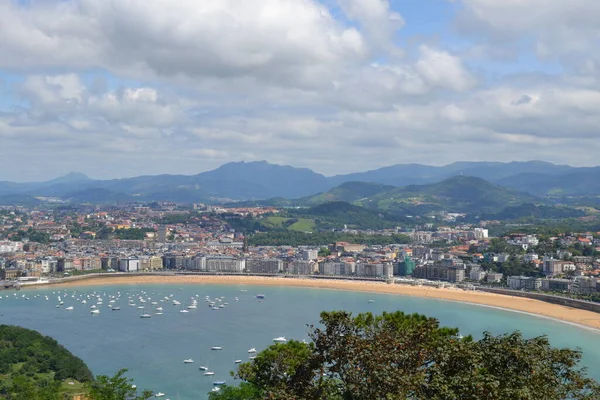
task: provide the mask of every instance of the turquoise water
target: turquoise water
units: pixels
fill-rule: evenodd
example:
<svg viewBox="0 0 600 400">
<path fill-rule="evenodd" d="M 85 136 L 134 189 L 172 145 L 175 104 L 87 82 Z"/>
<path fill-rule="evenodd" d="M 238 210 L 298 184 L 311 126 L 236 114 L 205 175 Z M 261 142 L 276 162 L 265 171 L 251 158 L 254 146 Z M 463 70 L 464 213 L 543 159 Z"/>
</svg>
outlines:
<svg viewBox="0 0 600 400">
<path fill-rule="evenodd" d="M 417 312 L 439 319 L 443 325 L 458 327 L 463 335 L 471 334 L 478 339 L 484 330 L 499 334 L 519 329 L 528 337 L 547 334 L 554 346 L 581 348 L 584 354 L 583 364 L 589 368 L 589 375 L 600 380 L 600 333 L 552 320 L 519 313 L 466 304 L 394 295 L 359 293 L 332 290 L 248 285 L 169 285 L 118 285 L 61 289 L 64 305 L 56 309 L 58 288 L 30 289 L 17 292 L 0 291 L 0 323 L 20 325 L 53 337 L 88 364 L 94 373 L 111 375 L 121 368 L 127 368 L 138 387 L 165 393 L 165 398 L 183 400 L 205 399 L 215 379 L 235 383 L 228 373 L 236 368 L 235 359 L 248 360 L 247 350 L 254 347 L 259 351 L 272 343 L 273 338 L 283 336 L 300 340 L 306 338 L 307 324 L 317 324 L 321 310 L 348 310 L 356 313 L 367 311 L 376 312 L 400 310 L 409 313 Z M 73 299 L 93 292 L 100 293 L 103 299 L 99 315 L 90 315 L 90 307 L 97 301 L 88 298 L 85 305 Z M 222 297 L 229 305 L 216 311 L 206 306 L 205 296 Z M 139 305 L 137 297 L 142 293 L 153 300 L 146 302 L 144 311 L 127 305 L 129 295 Z M 122 309 L 114 312 L 108 307 L 110 294 L 115 297 L 119 291 L 122 297 L 114 303 Z M 198 308 L 187 313 L 180 313 L 197 294 Z M 171 301 L 162 303 L 158 301 L 172 294 L 182 305 L 174 306 Z M 207 377 L 197 368 L 206 364 L 216 375 Z M 152 313 L 152 319 L 138 318 L 142 311 Z M 154 307 L 163 306 L 163 315 L 154 315 Z M 255 294 L 265 294 L 265 301 L 258 301 Z M 183 359 L 193 358 L 194 364 L 184 364 Z M 222 346 L 222 351 L 212 351 L 211 346 Z M 73 305 L 75 310 L 66 312 L 65 307 Z M 157 301 L 158 305 L 152 306 L 150 301 Z"/>
</svg>

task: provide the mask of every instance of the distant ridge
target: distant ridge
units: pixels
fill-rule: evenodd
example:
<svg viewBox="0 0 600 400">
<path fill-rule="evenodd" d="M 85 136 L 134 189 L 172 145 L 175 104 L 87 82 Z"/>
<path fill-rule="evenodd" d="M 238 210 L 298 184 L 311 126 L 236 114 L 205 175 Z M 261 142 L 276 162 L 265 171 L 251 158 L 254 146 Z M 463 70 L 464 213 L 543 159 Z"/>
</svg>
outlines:
<svg viewBox="0 0 600 400">
<path fill-rule="evenodd" d="M 483 179 L 495 184 L 529 193 L 536 196 L 600 196 L 600 167 L 578 168 L 538 161 L 500 163 L 496 162 L 458 162 L 443 166 L 430 166 L 419 164 L 399 164 L 364 172 L 328 177 L 305 168 L 271 164 L 265 161 L 227 163 L 213 170 L 193 175 L 159 175 L 107 180 L 94 180 L 77 171 L 46 182 L 28 183 L 0 182 L 0 196 L 58 197 L 65 200 L 85 202 L 122 201 L 133 198 L 137 201 L 149 201 L 164 200 L 180 202 L 208 202 L 219 203 L 235 201 L 254 201 L 274 198 L 289 199 L 306 198 L 306 204 L 318 204 L 324 201 L 340 201 L 355 202 L 363 198 L 376 196 L 378 192 L 387 192 L 390 187 L 401 187 L 439 183 L 455 176 L 465 176 Z M 457 186 L 460 181 L 450 181 Z"/>
</svg>

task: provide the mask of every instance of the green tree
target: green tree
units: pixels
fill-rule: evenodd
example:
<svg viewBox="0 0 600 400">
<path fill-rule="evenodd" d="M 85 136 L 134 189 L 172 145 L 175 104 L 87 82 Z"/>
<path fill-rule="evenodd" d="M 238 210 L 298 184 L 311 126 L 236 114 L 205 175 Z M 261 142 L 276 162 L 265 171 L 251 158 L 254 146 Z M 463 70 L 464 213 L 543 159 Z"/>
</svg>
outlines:
<svg viewBox="0 0 600 400">
<path fill-rule="evenodd" d="M 139 395 L 137 394 L 137 390 L 133 385 L 133 381 L 130 379 L 124 376 L 127 371 L 126 369 L 120 369 L 113 377 L 103 376 L 98 376 L 96 380 L 88 385 L 88 400 L 146 400 L 153 396 L 153 392 L 146 390 Z"/>
<path fill-rule="evenodd" d="M 255 399 L 357 400 L 368 399 L 403 400 L 407 399 L 462 400 L 494 399 L 505 400 L 530 400 L 597 399 L 600 395 L 600 388 L 597 382 L 587 377 L 584 370 L 576 367 L 582 355 L 576 350 L 553 348 L 546 337 L 526 339 L 518 332 L 496 337 L 486 332 L 480 341 L 459 336 L 457 329 L 441 327 L 436 319 L 415 314 L 408 315 L 401 312 L 387 313 L 377 316 L 368 313 L 355 316 L 345 312 L 323 312 L 321 316 L 321 327 L 311 326 L 309 330 L 310 343 L 292 341 L 271 346 L 259 354 L 253 362 L 240 365 L 236 377 L 245 381 L 244 390 L 224 388 L 222 393 L 211 394 L 210 400 Z"/>
</svg>

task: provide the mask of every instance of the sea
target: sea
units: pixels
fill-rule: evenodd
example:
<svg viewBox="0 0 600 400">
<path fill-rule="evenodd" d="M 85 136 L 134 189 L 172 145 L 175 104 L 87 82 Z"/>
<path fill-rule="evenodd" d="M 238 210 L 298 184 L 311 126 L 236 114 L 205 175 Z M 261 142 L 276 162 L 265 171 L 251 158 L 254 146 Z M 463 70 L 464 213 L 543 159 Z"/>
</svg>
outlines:
<svg viewBox="0 0 600 400">
<path fill-rule="evenodd" d="M 497 335 L 519 330 L 527 337 L 547 335 L 554 346 L 582 349 L 583 354 L 582 365 L 586 367 L 590 376 L 600 381 L 600 332 L 574 325 L 528 314 L 463 303 L 397 295 L 278 286 L 231 285 L 154 284 L 150 285 L 113 285 L 58 288 L 49 286 L 11 291 L 0 291 L 0 324 L 19 325 L 52 337 L 85 362 L 95 375 L 112 375 L 123 367 L 138 387 L 166 394 L 162 399 L 179 400 L 206 400 L 216 381 L 226 381 L 228 385 L 238 383 L 229 374 L 236 369 L 235 360 L 248 361 L 250 354 L 247 350 L 254 348 L 259 351 L 272 344 L 275 337 L 300 340 L 307 339 L 308 325 L 318 324 L 320 311 L 346 310 L 352 313 L 394 311 L 398 310 L 408 313 L 419 313 L 439 319 L 442 325 L 459 328 L 462 335 L 473 335 L 477 340 L 485 330 Z M 215 375 L 205 376 L 199 366 L 206 366 Z M 93 304 L 101 313 L 90 314 Z M 187 309 L 196 299 L 197 309 Z M 139 318 L 142 313 L 150 314 L 152 318 Z M 162 315 L 156 314 L 158 306 L 163 308 Z M 187 359 L 192 359 L 194 363 L 183 363 Z M 258 299 L 256 295 L 264 295 L 264 299 Z M 173 305 L 175 299 L 182 305 Z M 64 304 L 59 306 L 58 296 Z M 113 306 L 121 309 L 112 311 Z"/>
</svg>

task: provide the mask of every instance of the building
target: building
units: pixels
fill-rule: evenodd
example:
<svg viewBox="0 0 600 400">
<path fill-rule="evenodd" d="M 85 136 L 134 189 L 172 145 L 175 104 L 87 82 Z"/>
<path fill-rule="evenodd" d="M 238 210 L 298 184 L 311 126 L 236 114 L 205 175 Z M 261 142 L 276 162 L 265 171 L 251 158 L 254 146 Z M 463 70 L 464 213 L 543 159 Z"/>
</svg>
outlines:
<svg viewBox="0 0 600 400">
<path fill-rule="evenodd" d="M 120 261 L 119 266 L 119 270 L 123 272 L 136 272 L 140 270 L 140 262 L 139 258 L 135 257 L 128 257 L 126 258 L 121 258 Z"/>
<path fill-rule="evenodd" d="M 367 263 L 356 263 L 356 276 L 367 277 L 384 277 L 384 264 L 380 263 L 375 264 Z"/>
<path fill-rule="evenodd" d="M 501 273 L 492 272 L 488 272 L 486 276 L 486 281 L 489 283 L 497 283 L 501 282 L 503 278 L 503 274 Z"/>
<path fill-rule="evenodd" d="M 324 275 L 332 275 L 349 276 L 354 274 L 356 266 L 354 263 L 340 262 L 324 262 L 319 264 L 319 274 Z"/>
<path fill-rule="evenodd" d="M 521 290 L 519 289 L 532 290 L 539 290 L 542 285 L 542 279 L 533 277 L 515 276 L 511 276 L 507 278 L 507 284 L 510 289 Z"/>
<path fill-rule="evenodd" d="M 158 238 L 157 238 L 159 243 L 164 243 L 166 242 L 167 232 L 167 227 L 164 225 L 160 225 L 158 228 Z"/>
<path fill-rule="evenodd" d="M 283 261 L 276 259 L 247 259 L 245 265 L 246 272 L 253 273 L 258 273 L 275 274 L 283 272 Z"/>
<path fill-rule="evenodd" d="M 433 280 L 448 280 L 448 267 L 432 264 L 426 264 L 418 266 L 414 269 L 413 276 L 417 278 Z"/>
<path fill-rule="evenodd" d="M 20 270 L 15 268 L 6 268 L 1 271 L 1 276 L 2 280 L 11 280 L 16 279 L 19 275 Z"/>
<path fill-rule="evenodd" d="M 449 267 L 447 271 L 447 279 L 451 282 L 462 282 L 465 278 L 465 270 L 463 267 L 457 266 L 452 266 L 454 267 Z"/>
<path fill-rule="evenodd" d="M 291 274 L 300 275 L 310 275 L 314 274 L 316 264 L 311 261 L 297 260 L 289 263 L 288 266 L 287 272 Z"/>
<path fill-rule="evenodd" d="M 316 249 L 307 249 L 302 252 L 302 254 L 303 260 L 308 261 L 312 260 L 316 260 L 318 257 L 318 250 Z"/>
<path fill-rule="evenodd" d="M 246 268 L 246 259 L 238 259 L 227 257 L 219 257 L 217 258 L 206 258 L 206 271 L 211 272 L 235 272 L 239 273 L 243 272 Z"/>
<path fill-rule="evenodd" d="M 59 258 L 57 261 L 57 269 L 56 267 L 57 272 L 66 272 L 71 271 L 75 269 L 74 263 L 74 259 L 70 258 Z"/>
<path fill-rule="evenodd" d="M 585 295 L 590 295 L 596 293 L 598 288 L 597 281 L 595 278 L 580 276 L 575 278 L 572 290 L 577 293 Z"/>
<path fill-rule="evenodd" d="M 542 283 L 541 288 L 542 291 L 559 292 L 570 292 L 574 284 L 574 280 L 562 279 L 542 279 Z"/>
<path fill-rule="evenodd" d="M 469 279 L 475 281 L 480 281 L 485 278 L 486 274 L 484 270 L 483 270 L 479 267 L 472 267 L 470 272 L 469 275 Z"/>
<path fill-rule="evenodd" d="M 401 276 L 409 276 L 413 275 L 416 265 L 415 261 L 407 255 L 405 256 L 403 261 L 399 262 L 394 265 L 394 275 Z"/>
</svg>

